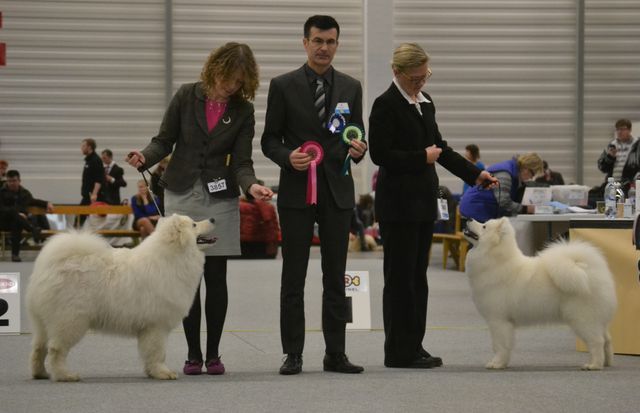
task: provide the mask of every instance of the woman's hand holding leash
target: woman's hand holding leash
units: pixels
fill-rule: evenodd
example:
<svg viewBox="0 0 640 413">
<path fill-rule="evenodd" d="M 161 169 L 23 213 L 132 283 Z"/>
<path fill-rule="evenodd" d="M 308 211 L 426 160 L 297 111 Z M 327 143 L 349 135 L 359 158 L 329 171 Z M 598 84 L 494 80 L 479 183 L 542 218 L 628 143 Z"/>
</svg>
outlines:
<svg viewBox="0 0 640 413">
<path fill-rule="evenodd" d="M 129 153 L 125 159 L 126 162 L 130 165 L 137 169 L 143 167 L 145 163 L 145 159 L 144 155 L 140 152 L 134 150 Z"/>
<path fill-rule="evenodd" d="M 269 188 L 258 184 L 252 184 L 249 188 L 248 192 L 256 199 L 263 201 L 270 201 L 273 195 L 273 191 Z"/>
<path fill-rule="evenodd" d="M 476 180 L 476 184 L 481 186 L 486 189 L 492 189 L 498 186 L 499 185 L 499 181 L 487 171 L 483 170 L 477 178 Z"/>
</svg>

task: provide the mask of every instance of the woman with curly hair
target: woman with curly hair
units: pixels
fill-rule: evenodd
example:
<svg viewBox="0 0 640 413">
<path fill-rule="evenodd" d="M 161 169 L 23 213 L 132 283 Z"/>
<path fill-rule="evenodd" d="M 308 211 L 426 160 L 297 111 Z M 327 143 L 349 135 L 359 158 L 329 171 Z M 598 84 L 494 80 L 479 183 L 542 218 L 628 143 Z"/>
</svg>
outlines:
<svg viewBox="0 0 640 413">
<path fill-rule="evenodd" d="M 149 168 L 172 153 L 171 159 L 161 180 L 165 188 L 164 207 L 167 214 L 178 213 L 199 220 L 215 218 L 218 241 L 206 251 L 204 278 L 206 285 L 205 311 L 207 328 L 206 359 L 202 353 L 200 343 L 200 325 L 201 313 L 200 288 L 196 293 L 193 305 L 183 324 L 188 346 L 188 355 L 183 371 L 187 375 L 201 375 L 204 363 L 207 374 L 222 374 L 226 371 L 219 354 L 219 345 L 226 314 L 228 299 L 226 279 L 228 256 L 240 255 L 240 241 L 239 188 L 250 198 L 268 200 L 274 195 L 270 189 L 258 183 L 251 158 L 255 123 L 253 101 L 259 82 L 258 68 L 251 50 L 246 44 L 230 42 L 212 51 L 204 65 L 199 82 L 184 84 L 174 95 L 164 116 L 159 132 L 143 150 L 131 152 L 126 162 L 133 166 Z"/>
</svg>

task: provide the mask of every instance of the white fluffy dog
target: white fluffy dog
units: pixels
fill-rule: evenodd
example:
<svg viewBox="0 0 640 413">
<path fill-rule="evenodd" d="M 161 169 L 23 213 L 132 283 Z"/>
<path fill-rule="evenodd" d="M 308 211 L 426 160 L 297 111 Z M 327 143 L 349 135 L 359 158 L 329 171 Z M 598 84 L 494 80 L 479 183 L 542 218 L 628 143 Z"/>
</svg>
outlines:
<svg viewBox="0 0 640 413">
<path fill-rule="evenodd" d="M 146 374 L 154 379 L 175 379 L 177 375 L 164 364 L 166 342 L 168 335 L 188 313 L 202 274 L 205 257 L 201 248 L 214 242 L 215 238 L 207 236 L 214 230 L 213 219 L 197 222 L 185 216 L 174 215 L 160 220 L 155 231 L 134 249 L 113 249 L 105 239 L 93 234 L 78 232 L 56 235 L 48 241 L 36 259 L 26 295 L 27 308 L 32 321 L 33 335 L 31 359 L 32 376 L 37 379 L 48 378 L 45 361 L 48 351 L 53 381 L 78 381 L 80 376 L 67 370 L 65 362 L 70 349 L 82 339 L 89 329 L 121 335 L 137 337 L 139 350 Z"/>
<path fill-rule="evenodd" d="M 608 326 L 615 312 L 617 304 L 614 282 L 606 261 L 598 249 L 585 242 L 556 242 L 534 257 L 524 256 L 517 246 L 514 231 L 507 217 L 482 224 L 475 221 L 468 222 L 465 236 L 474 246 L 467 255 L 466 268 L 475 305 L 488 324 L 492 340 L 494 357 L 485 367 L 492 369 L 503 369 L 508 365 L 514 342 L 514 327 L 543 323 L 564 322 L 587 344 L 591 357 L 589 363 L 582 367 L 586 370 L 599 370 L 612 364 L 613 354 Z"/>
</svg>

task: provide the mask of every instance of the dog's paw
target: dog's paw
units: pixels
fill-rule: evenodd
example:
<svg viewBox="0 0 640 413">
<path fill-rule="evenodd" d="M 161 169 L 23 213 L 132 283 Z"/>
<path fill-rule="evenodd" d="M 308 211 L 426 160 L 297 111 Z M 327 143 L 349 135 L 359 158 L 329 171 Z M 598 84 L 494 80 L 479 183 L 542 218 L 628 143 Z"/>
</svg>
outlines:
<svg viewBox="0 0 640 413">
<path fill-rule="evenodd" d="M 177 373 L 169 369 L 165 365 L 152 370 L 147 373 L 151 378 L 159 380 L 177 380 Z"/>
<path fill-rule="evenodd" d="M 64 373 L 66 374 L 55 375 L 52 377 L 53 381 L 60 382 L 76 382 L 80 380 L 80 376 L 78 374 L 72 373 Z"/>
<path fill-rule="evenodd" d="M 585 371 L 593 371 L 602 370 L 604 366 L 595 364 L 589 363 L 591 364 L 587 364 L 583 365 L 581 369 Z"/>
<path fill-rule="evenodd" d="M 33 379 L 49 379 L 49 374 L 45 371 L 43 372 L 33 373 L 32 376 Z"/>
<path fill-rule="evenodd" d="M 504 369 L 507 367 L 506 363 L 501 362 L 494 360 L 492 360 L 486 364 L 485 367 L 485 368 L 489 369 L 493 369 L 498 370 Z"/>
</svg>

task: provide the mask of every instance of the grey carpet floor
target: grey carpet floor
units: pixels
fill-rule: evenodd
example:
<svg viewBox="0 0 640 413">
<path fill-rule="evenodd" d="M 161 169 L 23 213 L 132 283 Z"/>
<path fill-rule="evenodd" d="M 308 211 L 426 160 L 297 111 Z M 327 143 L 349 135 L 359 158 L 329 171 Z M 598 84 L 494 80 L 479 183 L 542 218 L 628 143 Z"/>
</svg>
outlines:
<svg viewBox="0 0 640 413">
<path fill-rule="evenodd" d="M 45 412 L 343 412 L 634 412 L 640 411 L 640 357 L 616 355 L 614 367 L 601 372 L 583 372 L 578 369 L 587 359 L 586 353 L 575 352 L 575 339 L 568 328 L 561 326 L 537 327 L 518 331 L 511 367 L 504 371 L 489 371 L 482 368 L 492 355 L 488 331 L 473 305 L 464 274 L 451 269 L 443 270 L 439 247 L 435 245 L 429 275 L 430 294 L 428 329 L 424 344 L 429 351 L 444 358 L 443 368 L 421 371 L 383 368 L 382 298 L 381 252 L 350 254 L 348 269 L 370 271 L 372 330 L 347 332 L 347 353 L 353 362 L 364 365 L 366 371 L 360 375 L 343 375 L 322 372 L 323 340 L 320 328 L 321 289 L 319 253 L 314 250 L 310 263 L 305 297 L 307 326 L 303 373 L 296 376 L 281 376 L 276 373 L 282 361 L 279 333 L 279 289 L 281 260 L 231 260 L 229 266 L 229 311 L 221 346 L 222 357 L 228 370 L 224 376 L 179 376 L 178 381 L 160 382 L 145 378 L 133 339 L 90 334 L 71 351 L 68 364 L 83 377 L 80 383 L 57 383 L 30 379 L 28 365 L 30 334 L 0 336 L 0 413 Z M 169 367 L 180 371 L 186 355 L 186 346 L 182 332 L 178 329 L 169 336 L 167 360 Z M 0 262 L 0 271 L 30 272 L 32 262 L 16 263 Z"/>
</svg>

